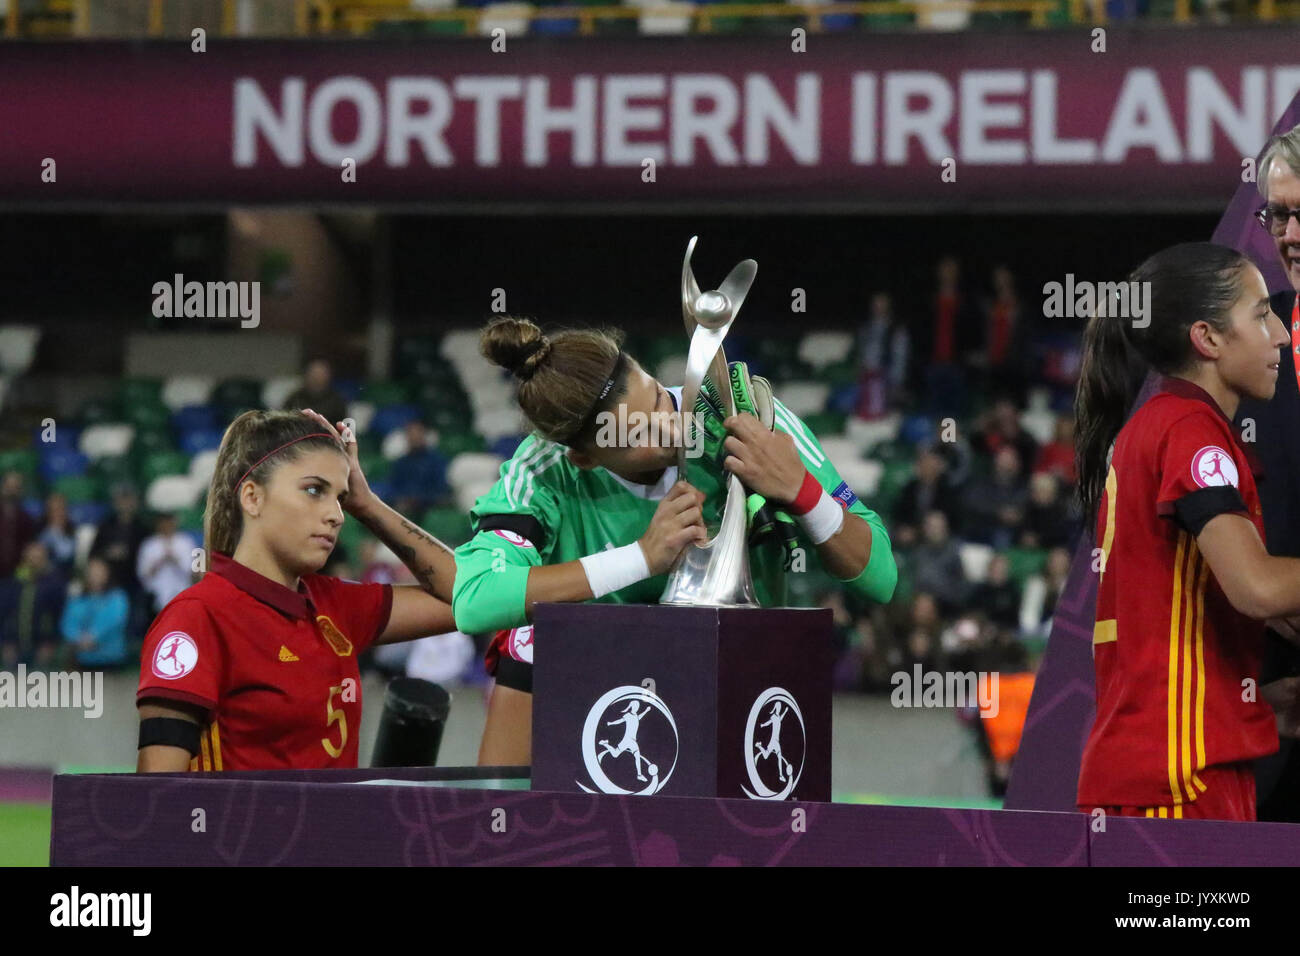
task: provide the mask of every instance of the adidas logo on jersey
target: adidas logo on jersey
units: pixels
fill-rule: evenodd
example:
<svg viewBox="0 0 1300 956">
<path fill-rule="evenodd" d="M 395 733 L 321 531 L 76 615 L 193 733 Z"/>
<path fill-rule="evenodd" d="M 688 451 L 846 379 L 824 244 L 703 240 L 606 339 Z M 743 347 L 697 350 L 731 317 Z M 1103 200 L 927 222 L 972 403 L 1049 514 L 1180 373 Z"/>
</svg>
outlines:
<svg viewBox="0 0 1300 956">
<path fill-rule="evenodd" d="M 282 645 L 279 652 L 279 660 L 283 662 L 294 662 L 299 661 L 299 657 L 289 650 L 286 646 Z"/>
</svg>

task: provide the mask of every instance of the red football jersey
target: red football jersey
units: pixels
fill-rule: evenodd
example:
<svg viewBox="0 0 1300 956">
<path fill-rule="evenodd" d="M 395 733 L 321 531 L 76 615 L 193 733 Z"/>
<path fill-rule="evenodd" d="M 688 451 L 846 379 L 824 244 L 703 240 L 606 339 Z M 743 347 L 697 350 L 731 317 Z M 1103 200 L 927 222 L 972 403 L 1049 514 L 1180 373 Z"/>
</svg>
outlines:
<svg viewBox="0 0 1300 956">
<path fill-rule="evenodd" d="M 1256 488 L 1254 458 L 1236 440 L 1230 421 L 1208 393 L 1186 380 L 1171 378 L 1123 426 L 1116 439 L 1097 520 L 1095 544 L 1103 551 L 1093 640 L 1097 714 L 1083 753 L 1078 790 L 1079 806 L 1182 807 L 1208 791 L 1202 770 L 1270 754 L 1279 748 L 1273 713 L 1257 690 L 1265 625 L 1238 612 L 1227 599 L 1184 523 L 1233 511 L 1249 518 L 1264 539 L 1262 512 Z"/>
<path fill-rule="evenodd" d="M 304 575 L 295 592 L 215 552 L 209 572 L 170 602 L 156 618 L 144 641 L 138 699 L 159 698 L 196 704 L 206 709 L 210 721 L 202 733 L 202 753 L 191 762 L 191 770 L 355 768 L 358 762 L 358 735 L 362 709 L 358 654 L 371 645 L 386 627 L 392 603 L 392 585 L 355 583 L 319 574 Z"/>
</svg>

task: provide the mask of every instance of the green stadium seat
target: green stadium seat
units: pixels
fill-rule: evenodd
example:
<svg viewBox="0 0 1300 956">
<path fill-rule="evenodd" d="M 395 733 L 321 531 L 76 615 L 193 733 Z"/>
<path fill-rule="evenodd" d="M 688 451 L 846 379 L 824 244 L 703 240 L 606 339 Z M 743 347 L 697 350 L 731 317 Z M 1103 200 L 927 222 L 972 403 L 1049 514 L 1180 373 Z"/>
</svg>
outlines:
<svg viewBox="0 0 1300 956">
<path fill-rule="evenodd" d="M 841 413 L 833 412 L 821 412 L 803 416 L 803 422 L 812 433 L 820 438 L 843 435 L 845 431 L 847 416 Z"/>
<path fill-rule="evenodd" d="M 181 529 L 190 531 L 201 538 L 202 534 L 204 511 L 204 505 L 196 505 L 196 506 L 184 509 L 178 513 L 178 523 Z"/>
<path fill-rule="evenodd" d="M 1028 578 L 1042 571 L 1046 563 L 1047 551 L 1043 549 L 1011 548 L 1005 552 L 1008 561 L 1010 576 L 1019 588 L 1023 588 Z"/>
<path fill-rule="evenodd" d="M 368 480 L 384 480 L 389 476 L 392 466 L 392 462 L 381 454 L 361 454 L 359 449 L 360 459 L 362 470 Z"/>
<path fill-rule="evenodd" d="M 359 394 L 359 400 L 371 403 L 378 408 L 387 405 L 406 403 L 410 397 L 410 390 L 405 382 L 397 381 L 378 381 L 366 383 L 362 387 Z"/>
<path fill-rule="evenodd" d="M 138 467 L 149 455 L 160 452 L 176 450 L 174 439 L 169 429 L 157 428 L 137 429 L 132 442 L 130 455 L 135 461 Z"/>
<path fill-rule="evenodd" d="M 122 407 L 129 410 L 135 404 L 162 404 L 162 381 L 154 378 L 128 378 L 119 383 L 118 398 Z"/>
<path fill-rule="evenodd" d="M 167 407 L 159 402 L 142 402 L 124 405 L 124 418 L 139 429 L 155 429 L 160 430 L 169 427 L 171 413 Z"/>
<path fill-rule="evenodd" d="M 87 425 L 110 423 L 120 421 L 121 417 L 118 404 L 115 400 L 107 399 L 91 399 L 82 404 L 77 416 L 81 422 Z"/>
<path fill-rule="evenodd" d="M 227 412 L 228 417 L 233 418 L 234 412 L 261 407 L 262 382 L 247 378 L 232 378 L 220 382 L 213 391 L 210 401 Z"/>
<path fill-rule="evenodd" d="M 827 366 L 813 375 L 816 379 L 829 385 L 834 388 L 857 383 L 859 375 L 859 369 L 855 362 L 847 360 Z"/>
<path fill-rule="evenodd" d="M 53 490 L 65 496 L 69 504 L 77 504 L 96 501 L 104 498 L 102 484 L 92 475 L 73 476 L 65 474 L 54 481 Z"/>
<path fill-rule="evenodd" d="M 452 547 L 456 547 L 468 540 L 472 536 L 468 515 L 456 508 L 431 508 L 421 518 L 421 527 L 430 534 Z"/>
<path fill-rule="evenodd" d="M 437 449 L 450 461 L 459 454 L 467 452 L 481 452 L 486 450 L 486 444 L 483 438 L 475 433 L 461 433 L 440 433 Z"/>
<path fill-rule="evenodd" d="M 120 456 L 105 456 L 95 461 L 91 467 L 91 471 L 103 484 L 105 488 L 111 489 L 113 485 L 121 483 L 134 483 L 136 479 L 136 467 L 129 454 Z"/>
<path fill-rule="evenodd" d="M 36 479 L 38 471 L 39 455 L 34 449 L 17 449 L 0 452 L 0 474 L 12 471 L 18 471 L 23 475 L 25 484 L 30 490 Z"/>
<path fill-rule="evenodd" d="M 156 478 L 169 475 L 182 475 L 187 473 L 190 460 L 184 453 L 171 451 L 158 451 L 150 454 L 142 460 L 140 471 L 141 484 L 146 487 Z"/>
</svg>

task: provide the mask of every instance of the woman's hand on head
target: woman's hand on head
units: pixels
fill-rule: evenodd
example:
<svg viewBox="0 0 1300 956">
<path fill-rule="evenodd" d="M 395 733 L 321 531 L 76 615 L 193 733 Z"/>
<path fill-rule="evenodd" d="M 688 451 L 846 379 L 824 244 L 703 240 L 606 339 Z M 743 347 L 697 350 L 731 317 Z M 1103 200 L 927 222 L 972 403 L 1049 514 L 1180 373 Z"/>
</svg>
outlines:
<svg viewBox="0 0 1300 956">
<path fill-rule="evenodd" d="M 320 414 L 310 409 L 303 409 L 302 413 L 311 418 L 342 443 L 346 451 L 350 467 L 349 473 L 348 492 L 342 503 L 346 512 L 356 515 L 363 512 L 376 499 L 360 467 L 357 439 L 350 426 L 345 422 L 331 423 Z"/>
<path fill-rule="evenodd" d="M 639 542 L 652 576 L 667 572 L 684 549 L 691 543 L 702 543 L 708 538 L 701 514 L 705 495 L 684 481 L 677 481 L 659 504 L 647 530 Z"/>
</svg>

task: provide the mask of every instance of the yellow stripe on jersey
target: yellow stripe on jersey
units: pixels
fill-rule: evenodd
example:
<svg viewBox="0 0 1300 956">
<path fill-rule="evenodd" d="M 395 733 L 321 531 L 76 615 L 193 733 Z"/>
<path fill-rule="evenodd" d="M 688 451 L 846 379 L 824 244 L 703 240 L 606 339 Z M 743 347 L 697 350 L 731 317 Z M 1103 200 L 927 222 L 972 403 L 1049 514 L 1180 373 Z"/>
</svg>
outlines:
<svg viewBox="0 0 1300 956">
<path fill-rule="evenodd" d="M 217 723 L 214 719 L 209 728 L 214 768 L 217 772 L 223 769 L 222 763 L 219 732 Z"/>
<path fill-rule="evenodd" d="M 1196 798 L 1189 785 L 1191 773 L 1191 702 L 1192 664 L 1192 643 L 1196 625 L 1194 619 L 1196 582 L 1199 575 L 1199 552 L 1195 543 L 1188 535 L 1188 547 L 1187 586 L 1184 590 L 1184 617 L 1181 632 L 1182 669 L 1181 673 L 1179 711 L 1181 730 L 1181 770 L 1180 783 L 1186 792 L 1189 800 Z M 1174 801 L 1176 805 L 1182 803 L 1181 794 Z"/>
<path fill-rule="evenodd" d="M 1117 641 L 1117 623 L 1115 619 L 1095 621 L 1093 639 L 1092 643 L 1095 645 Z"/>
<path fill-rule="evenodd" d="M 1117 487 L 1117 477 L 1113 466 L 1108 468 L 1105 486 L 1106 508 L 1106 521 L 1102 544 L 1102 561 L 1101 574 L 1098 579 L 1099 583 L 1105 572 L 1112 546 L 1114 534 Z"/>
<path fill-rule="evenodd" d="M 1170 640 L 1167 692 L 1167 769 L 1171 793 L 1175 802 L 1181 802 L 1182 797 L 1178 780 L 1177 755 L 1177 741 L 1178 721 L 1177 709 L 1178 653 L 1181 624 L 1182 592 L 1182 568 L 1186 552 L 1187 533 L 1179 531 L 1172 585 L 1172 594 L 1170 614 Z"/>
<path fill-rule="evenodd" d="M 200 740 L 202 767 L 204 771 L 212 771 L 210 752 L 206 730 L 200 734 Z"/>
<path fill-rule="evenodd" d="M 1196 713 L 1195 737 L 1196 741 L 1196 761 L 1190 780 L 1201 792 L 1205 792 L 1207 788 L 1197 773 L 1206 766 L 1204 726 L 1205 704 L 1204 630 L 1203 626 L 1206 583 L 1209 572 L 1208 564 L 1201 556 L 1201 572 L 1197 580 L 1196 674 L 1197 678 Z M 1197 797 L 1196 791 L 1191 791 L 1192 799 Z"/>
</svg>

